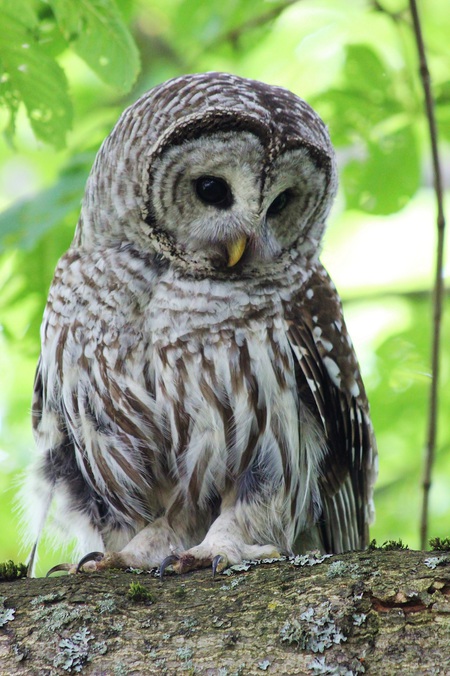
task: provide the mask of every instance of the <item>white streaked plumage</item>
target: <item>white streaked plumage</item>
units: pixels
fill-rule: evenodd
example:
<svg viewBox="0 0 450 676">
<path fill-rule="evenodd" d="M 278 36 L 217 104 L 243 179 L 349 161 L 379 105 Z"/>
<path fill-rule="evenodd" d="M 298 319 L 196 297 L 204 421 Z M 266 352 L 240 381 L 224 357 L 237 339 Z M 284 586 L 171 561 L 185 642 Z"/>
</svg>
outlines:
<svg viewBox="0 0 450 676">
<path fill-rule="evenodd" d="M 334 153 L 324 123 L 304 101 L 283 89 L 217 72 L 180 77 L 153 89 L 125 111 L 99 152 L 90 175 L 74 242 L 57 267 L 42 325 L 42 349 L 36 377 L 33 422 L 39 454 L 27 491 L 36 519 L 34 538 L 38 538 L 51 502 L 55 505 L 53 524 L 79 540 L 80 555 L 92 549 L 107 553 L 102 559 L 84 564 L 87 569 L 132 565 L 148 569 L 169 560 L 179 572 L 221 561 L 221 565 L 316 546 L 333 553 L 366 546 L 375 471 L 376 449 L 358 364 L 346 330 L 336 289 L 319 262 L 320 243 L 337 185 Z"/>
</svg>

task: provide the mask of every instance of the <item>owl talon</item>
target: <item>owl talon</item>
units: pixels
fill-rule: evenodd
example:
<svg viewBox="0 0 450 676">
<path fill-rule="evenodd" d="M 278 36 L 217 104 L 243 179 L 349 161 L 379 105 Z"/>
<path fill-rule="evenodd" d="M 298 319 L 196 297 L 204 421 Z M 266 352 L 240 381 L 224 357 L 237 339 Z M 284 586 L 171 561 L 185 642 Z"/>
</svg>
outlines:
<svg viewBox="0 0 450 676">
<path fill-rule="evenodd" d="M 162 562 L 160 566 L 160 572 L 159 574 L 161 579 L 163 579 L 166 568 L 168 567 L 179 560 L 178 556 L 172 554 L 172 555 L 167 556 Z"/>
<path fill-rule="evenodd" d="M 99 562 L 104 558 L 104 554 L 101 552 L 97 552 L 93 551 L 95 552 L 91 552 L 83 557 L 82 558 L 78 563 L 77 567 L 76 568 L 76 573 L 82 572 L 82 568 L 84 564 L 91 561 L 95 562 Z"/>
<path fill-rule="evenodd" d="M 73 571 L 74 565 L 69 563 L 62 563 L 54 566 L 46 573 L 46 577 L 50 577 L 53 573 L 60 571 L 64 571 L 69 573 Z"/>
<path fill-rule="evenodd" d="M 223 560 L 223 564 L 219 569 L 219 573 L 225 568 L 227 563 L 226 558 L 219 554 L 215 556 L 212 562 L 212 569 L 213 579 L 215 576 L 219 565 Z"/>
</svg>

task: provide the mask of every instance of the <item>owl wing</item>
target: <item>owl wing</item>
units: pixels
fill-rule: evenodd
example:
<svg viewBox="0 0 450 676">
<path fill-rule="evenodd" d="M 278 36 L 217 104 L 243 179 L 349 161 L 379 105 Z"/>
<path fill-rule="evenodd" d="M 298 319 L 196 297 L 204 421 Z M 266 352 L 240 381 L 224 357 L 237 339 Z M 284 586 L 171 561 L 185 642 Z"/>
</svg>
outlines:
<svg viewBox="0 0 450 676">
<path fill-rule="evenodd" d="M 321 546 L 326 552 L 333 553 L 364 548 L 368 543 L 368 526 L 373 518 L 372 496 L 376 473 L 376 445 L 369 413 L 369 408 L 356 356 L 344 322 L 341 303 L 334 285 L 324 268 L 318 263 L 308 283 L 294 299 L 287 313 L 289 325 L 288 336 L 296 360 L 296 375 L 300 401 L 312 411 L 325 436 L 326 446 L 320 469 L 319 486 L 322 512 L 317 525 Z"/>
<path fill-rule="evenodd" d="M 155 402 L 150 370 L 148 341 L 143 338 L 143 329 L 137 322 L 132 297 L 126 296 L 128 286 L 136 287 L 140 280 L 131 251 L 122 252 L 121 258 L 101 267 L 88 255 L 72 249 L 61 259 L 52 284 L 42 326 L 42 348 L 34 384 L 33 429 L 40 456 L 33 474 L 35 500 L 33 510 L 41 514 L 32 519 L 37 541 L 53 496 L 61 496 L 57 520 L 75 519 L 74 514 L 89 528 L 108 531 L 147 517 L 154 506 L 141 497 L 150 494 L 155 449 L 163 456 L 164 440 L 153 422 Z M 144 271 L 147 276 L 141 283 L 149 293 L 151 286 L 151 267 L 149 263 Z"/>
</svg>

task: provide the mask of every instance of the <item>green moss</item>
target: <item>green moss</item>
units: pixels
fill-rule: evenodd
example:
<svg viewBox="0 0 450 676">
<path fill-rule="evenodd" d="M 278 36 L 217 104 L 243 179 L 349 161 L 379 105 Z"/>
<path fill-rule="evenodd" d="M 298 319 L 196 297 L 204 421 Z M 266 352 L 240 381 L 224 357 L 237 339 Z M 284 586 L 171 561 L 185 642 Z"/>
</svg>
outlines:
<svg viewBox="0 0 450 676">
<path fill-rule="evenodd" d="M 442 539 L 438 537 L 429 540 L 429 544 L 433 550 L 438 551 L 450 551 L 450 537 L 444 538 Z"/>
<path fill-rule="evenodd" d="M 11 560 L 4 562 L 0 563 L 0 581 L 10 581 L 22 578 L 27 576 L 28 567 L 24 564 L 20 563 L 16 564 Z"/>
<path fill-rule="evenodd" d="M 137 582 L 131 582 L 128 592 L 128 596 L 132 602 L 136 603 L 149 602 L 154 602 L 154 597 L 151 592 L 144 587 L 141 583 Z"/>
<path fill-rule="evenodd" d="M 380 549 L 384 550 L 385 551 L 390 551 L 407 550 L 409 549 L 408 545 L 404 544 L 403 543 L 401 539 L 397 540 L 393 540 L 385 541 L 381 547 Z"/>
<path fill-rule="evenodd" d="M 384 542 L 381 546 L 377 546 L 376 540 L 374 538 L 368 546 L 368 550 L 371 551 L 379 550 L 386 551 L 390 551 L 407 550 L 409 549 L 408 545 L 403 544 L 402 539 L 396 540 L 389 540 Z"/>
<path fill-rule="evenodd" d="M 185 597 L 186 593 L 187 593 L 185 588 L 184 585 L 180 585 L 175 589 L 174 594 L 177 597 L 181 599 L 181 598 Z"/>
</svg>

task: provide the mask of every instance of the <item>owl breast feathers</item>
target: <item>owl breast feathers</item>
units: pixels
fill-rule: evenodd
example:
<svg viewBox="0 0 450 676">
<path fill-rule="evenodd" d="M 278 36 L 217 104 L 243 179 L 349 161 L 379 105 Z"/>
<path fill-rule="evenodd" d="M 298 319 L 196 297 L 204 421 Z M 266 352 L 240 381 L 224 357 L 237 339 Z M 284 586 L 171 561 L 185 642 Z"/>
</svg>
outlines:
<svg viewBox="0 0 450 676">
<path fill-rule="evenodd" d="M 211 565 L 214 571 L 237 562 L 318 548 L 332 554 L 366 546 L 375 476 L 376 450 L 364 388 L 336 289 L 319 260 L 320 244 L 337 185 L 335 155 L 324 123 L 304 101 L 284 89 L 220 72 L 177 77 L 149 91 L 124 112 L 99 151 L 90 175 L 73 244 L 58 264 L 50 290 L 41 331 L 42 348 L 34 388 L 33 424 L 39 455 L 26 488 L 32 507 L 35 543 L 48 515 L 54 528 L 78 541 L 81 564 L 59 564 L 58 569 L 100 570 L 109 567 L 172 568 L 178 572 Z"/>
</svg>

